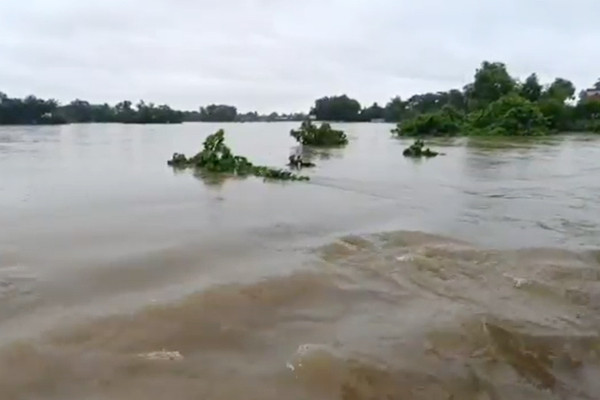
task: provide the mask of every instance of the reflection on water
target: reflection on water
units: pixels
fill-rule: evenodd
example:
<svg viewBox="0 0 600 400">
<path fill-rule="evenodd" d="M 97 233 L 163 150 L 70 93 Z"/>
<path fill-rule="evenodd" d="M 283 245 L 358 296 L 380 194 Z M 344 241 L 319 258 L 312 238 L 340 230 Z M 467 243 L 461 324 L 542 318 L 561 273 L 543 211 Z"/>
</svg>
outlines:
<svg viewBox="0 0 600 400">
<path fill-rule="evenodd" d="M 600 233 L 599 141 L 592 137 L 556 137 L 540 140 L 439 139 L 430 144 L 447 155 L 417 164 L 401 156 L 408 141 L 392 139 L 386 124 L 345 124 L 352 142 L 346 148 L 308 154 L 318 167 L 302 171 L 313 178 L 308 183 L 266 183 L 257 178 L 216 180 L 193 171 L 175 172 L 165 164 L 173 152 L 195 153 L 207 135 L 223 126 L 232 149 L 258 164 L 284 167 L 295 144 L 288 134 L 295 124 L 186 124 L 177 126 L 76 125 L 61 127 L 0 128 L 0 398 L 15 399 L 176 399 L 287 398 L 357 399 L 600 399 L 599 373 Z M 147 353 L 178 350 L 183 359 L 150 360 Z"/>
</svg>

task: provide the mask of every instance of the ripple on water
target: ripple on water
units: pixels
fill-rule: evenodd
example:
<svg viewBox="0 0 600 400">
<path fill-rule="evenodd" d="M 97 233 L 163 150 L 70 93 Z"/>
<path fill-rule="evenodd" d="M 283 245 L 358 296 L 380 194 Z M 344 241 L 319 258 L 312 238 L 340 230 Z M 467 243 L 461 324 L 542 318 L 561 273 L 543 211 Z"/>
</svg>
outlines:
<svg viewBox="0 0 600 400">
<path fill-rule="evenodd" d="M 575 252 L 559 249 L 498 250 L 481 248 L 463 241 L 417 232 L 397 232 L 368 236 L 349 236 L 317 249 L 306 270 L 249 283 L 214 286 L 175 304 L 157 305 L 133 314 L 103 318 L 60 329 L 32 342 L 9 345 L 0 352 L 0 390 L 9 398 L 40 398 L 158 399 L 168 395 L 180 399 L 260 398 L 264 399 L 297 398 L 350 399 L 595 399 L 600 397 L 600 386 L 595 378 L 600 371 L 599 302 L 600 280 L 598 251 Z M 177 359 L 140 357 L 139 354 L 178 354 Z"/>
</svg>

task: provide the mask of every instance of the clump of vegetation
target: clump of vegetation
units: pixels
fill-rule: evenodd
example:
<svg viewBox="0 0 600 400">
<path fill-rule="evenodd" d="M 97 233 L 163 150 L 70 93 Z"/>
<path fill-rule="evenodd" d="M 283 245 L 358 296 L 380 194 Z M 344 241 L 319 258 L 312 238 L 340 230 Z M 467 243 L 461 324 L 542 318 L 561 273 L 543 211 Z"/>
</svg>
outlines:
<svg viewBox="0 0 600 400">
<path fill-rule="evenodd" d="M 448 92 L 429 93 L 413 96 L 405 101 L 397 100 L 394 107 L 396 118 L 401 121 L 393 132 L 396 136 L 446 136 L 459 134 L 474 135 L 533 136 L 568 131 L 596 131 L 600 107 L 600 79 L 593 88 L 581 92 L 579 102 L 575 103 L 575 86 L 569 80 L 558 78 L 546 85 L 540 83 L 536 74 L 532 74 L 524 81 L 520 81 L 509 74 L 505 64 L 498 62 L 483 62 L 476 72 L 473 81 L 460 90 L 454 89 Z"/>
<path fill-rule="evenodd" d="M 233 155 L 229 147 L 225 145 L 224 131 L 220 130 L 206 138 L 203 150 L 191 158 L 176 152 L 167 164 L 175 168 L 196 168 L 208 173 L 225 174 L 229 174 L 237 176 L 256 176 L 274 180 L 308 181 L 308 177 L 294 174 L 290 171 L 263 166 L 257 166 L 253 164 L 246 158 L 242 156 Z"/>
<path fill-rule="evenodd" d="M 332 129 L 330 123 L 323 123 L 318 127 L 309 120 L 307 120 L 302 122 L 301 127 L 297 130 L 292 130 L 290 134 L 301 144 L 303 145 L 319 147 L 327 147 L 342 146 L 347 145 L 348 141 L 346 134 L 342 131 Z"/>
<path fill-rule="evenodd" d="M 392 131 L 396 136 L 452 136 L 461 133 L 476 135 L 526 136 L 543 135 L 549 133 L 551 126 L 556 124 L 545 115 L 537 104 L 516 94 L 508 94 L 488 104 L 485 108 L 471 112 L 466 116 L 448 106 L 437 112 L 421 114 L 399 123 L 397 128 Z"/>
<path fill-rule="evenodd" d="M 67 122 L 64 118 L 57 113 L 58 103 L 55 99 L 44 100 L 33 96 L 28 96 L 23 99 L 9 97 L 0 91 L 0 125 L 50 125 L 63 124 Z"/>
<path fill-rule="evenodd" d="M 315 164 L 310 161 L 306 161 L 301 154 L 292 154 L 294 155 L 290 155 L 288 165 L 291 168 L 297 169 L 306 168 L 312 168 L 316 166 Z"/>
<path fill-rule="evenodd" d="M 511 136 L 524 136 L 543 135 L 549 133 L 549 124 L 547 119 L 542 113 L 538 106 L 532 102 L 515 94 L 504 96 L 488 105 L 485 109 L 470 115 L 468 127 L 470 132 L 476 134 Z"/>
<path fill-rule="evenodd" d="M 439 111 L 430 113 L 420 114 L 413 118 L 408 119 L 398 124 L 397 128 L 391 131 L 398 136 L 453 136 L 458 134 L 463 128 L 465 116 L 457 110 L 451 106 L 447 105 Z"/>
<path fill-rule="evenodd" d="M 440 153 L 433 151 L 429 148 L 425 148 L 425 144 L 423 140 L 418 139 L 409 147 L 404 150 L 403 155 L 406 157 L 419 158 L 424 157 L 429 158 L 438 156 Z"/>
</svg>

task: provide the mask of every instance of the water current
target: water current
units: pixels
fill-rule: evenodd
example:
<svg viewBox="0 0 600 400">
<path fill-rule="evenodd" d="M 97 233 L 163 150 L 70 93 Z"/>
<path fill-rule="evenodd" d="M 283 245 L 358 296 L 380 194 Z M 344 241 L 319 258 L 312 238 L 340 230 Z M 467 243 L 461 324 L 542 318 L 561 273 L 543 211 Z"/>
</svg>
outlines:
<svg viewBox="0 0 600 400">
<path fill-rule="evenodd" d="M 274 183 L 252 178 L 217 181 L 189 172 L 176 173 L 165 165 L 172 152 L 196 153 L 206 136 L 222 127 L 233 150 L 260 164 L 283 166 L 295 145 L 288 134 L 294 123 L 248 124 L 189 124 L 171 126 L 79 125 L 56 127 L 0 127 L 0 398 L 9 400 L 68 399 L 411 399 L 476 400 L 523 399 L 600 399 L 600 392 L 600 140 L 592 136 L 563 136 L 532 140 L 453 139 L 430 143 L 446 155 L 422 162 L 405 159 L 400 153 L 409 142 L 391 139 L 388 124 L 340 124 L 352 140 L 347 148 L 314 152 L 310 183 Z"/>
</svg>

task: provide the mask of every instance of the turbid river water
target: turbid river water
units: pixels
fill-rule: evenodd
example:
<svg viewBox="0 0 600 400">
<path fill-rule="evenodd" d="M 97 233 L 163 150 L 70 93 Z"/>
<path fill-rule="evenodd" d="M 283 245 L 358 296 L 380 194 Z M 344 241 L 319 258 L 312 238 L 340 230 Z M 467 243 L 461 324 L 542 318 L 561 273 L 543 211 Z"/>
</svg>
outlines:
<svg viewBox="0 0 600 400">
<path fill-rule="evenodd" d="M 288 133 L 296 124 L 187 124 L 176 126 L 79 125 L 59 127 L 0 127 L 0 400 L 68 399 L 346 399 L 494 400 L 505 399 L 600 399 L 600 137 L 570 136 L 533 141 L 457 140 L 433 143 L 446 156 L 419 162 L 401 157 L 407 142 L 391 139 L 388 124 L 340 125 L 351 137 L 348 148 L 313 153 L 317 168 L 309 171 L 310 183 L 266 183 L 259 179 L 204 180 L 190 171 L 176 173 L 165 165 L 173 152 L 196 153 L 207 135 L 223 126 L 232 149 L 259 164 L 283 166 L 294 145 Z"/>
</svg>

